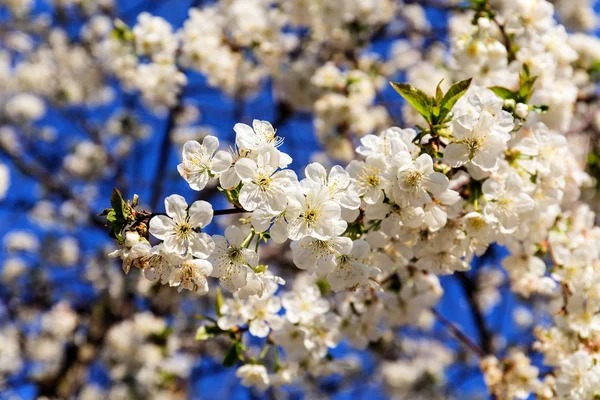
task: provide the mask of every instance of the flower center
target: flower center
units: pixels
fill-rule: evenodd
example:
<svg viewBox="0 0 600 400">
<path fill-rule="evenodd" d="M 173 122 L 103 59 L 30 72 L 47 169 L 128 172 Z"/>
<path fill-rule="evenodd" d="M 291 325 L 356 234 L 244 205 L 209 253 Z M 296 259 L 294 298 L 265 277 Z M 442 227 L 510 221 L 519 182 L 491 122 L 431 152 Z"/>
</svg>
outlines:
<svg viewBox="0 0 600 400">
<path fill-rule="evenodd" d="M 422 172 L 416 169 L 414 169 L 405 174 L 404 180 L 406 184 L 413 187 L 417 187 L 420 186 L 423 179 L 423 175 Z"/>
<path fill-rule="evenodd" d="M 302 218 L 306 221 L 308 225 L 315 225 L 318 220 L 320 216 L 320 211 L 316 209 L 308 209 L 302 216 Z"/>
<path fill-rule="evenodd" d="M 236 261 L 240 261 L 242 258 L 242 253 L 241 248 L 234 246 L 228 248 L 228 257 L 232 260 Z"/>
<path fill-rule="evenodd" d="M 486 225 L 483 219 L 479 217 L 475 217 L 477 218 L 472 218 L 469 220 L 469 224 L 474 230 L 478 231 L 480 230 Z"/>
<path fill-rule="evenodd" d="M 272 181 L 271 177 L 261 173 L 258 177 L 253 183 L 257 185 L 260 189 L 262 192 L 267 191 L 267 190 L 270 186 Z"/>
<path fill-rule="evenodd" d="M 203 172 L 208 170 L 208 162 L 207 158 L 205 154 L 197 153 L 188 155 L 188 158 L 184 164 L 186 171 L 191 172 L 195 171 L 195 170 L 199 172 Z"/>
<path fill-rule="evenodd" d="M 381 169 L 377 167 L 365 165 L 362 169 L 360 174 L 358 175 L 358 179 L 360 186 L 365 187 L 376 187 L 380 184 L 381 180 L 379 174 L 381 173 Z"/>
<path fill-rule="evenodd" d="M 477 152 L 483 148 L 484 140 L 484 138 L 479 138 L 467 139 L 463 141 L 463 144 L 466 145 L 469 152 L 469 160 L 472 160 Z"/>
<path fill-rule="evenodd" d="M 192 227 L 187 223 L 184 223 L 176 226 L 176 235 L 184 239 L 188 239 L 190 235 L 193 231 Z"/>
</svg>

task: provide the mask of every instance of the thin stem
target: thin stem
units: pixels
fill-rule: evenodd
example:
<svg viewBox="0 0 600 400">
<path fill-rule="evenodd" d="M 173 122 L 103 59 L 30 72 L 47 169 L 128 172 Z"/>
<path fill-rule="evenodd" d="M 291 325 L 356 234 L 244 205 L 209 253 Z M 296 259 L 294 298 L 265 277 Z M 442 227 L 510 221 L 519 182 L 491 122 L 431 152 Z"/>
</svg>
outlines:
<svg viewBox="0 0 600 400">
<path fill-rule="evenodd" d="M 251 242 L 255 236 L 255 232 L 253 228 L 252 230 L 248 235 L 243 242 L 242 241 L 241 247 L 246 248 L 248 248 Z"/>
<path fill-rule="evenodd" d="M 234 208 L 232 209 L 214 210 L 213 212 L 213 216 L 226 215 L 245 213 L 250 213 L 247 210 L 238 208 Z M 151 218 L 158 215 L 168 215 L 164 212 L 159 212 L 157 213 L 152 213 L 148 215 L 147 213 L 145 217 Z"/>
</svg>

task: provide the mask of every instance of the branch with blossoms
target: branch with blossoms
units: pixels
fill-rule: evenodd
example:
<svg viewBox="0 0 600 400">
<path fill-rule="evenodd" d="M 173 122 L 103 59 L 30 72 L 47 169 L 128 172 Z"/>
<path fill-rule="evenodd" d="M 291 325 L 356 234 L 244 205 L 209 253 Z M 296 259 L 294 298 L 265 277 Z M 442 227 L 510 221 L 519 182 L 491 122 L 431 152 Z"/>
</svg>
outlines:
<svg viewBox="0 0 600 400">
<path fill-rule="evenodd" d="M 393 84 L 394 88 L 411 104 L 427 123 L 427 128 L 407 129 L 391 128 L 378 135 L 365 135 L 355 153 L 361 157 L 344 167 L 335 165 L 328 170 L 318 162 L 307 165 L 302 181 L 288 167 L 293 160 L 278 148 L 282 141 L 268 122 L 255 120 L 252 127 L 237 123 L 235 148 L 229 152 L 220 149 L 217 137 L 207 136 L 202 143 L 191 141 L 183 145 L 182 162 L 177 169 L 193 191 L 202 191 L 211 179 L 219 179 L 219 189 L 234 208 L 226 213 L 242 212 L 251 214 L 226 227 L 224 236 L 204 233 L 215 213 L 209 203 L 199 200 L 190 205 L 178 194 L 165 198 L 166 215 L 154 215 L 147 211 L 137 212 L 117 194 L 114 208 L 107 210 L 113 234 L 124 246 L 112 255 L 121 257 L 126 273 L 132 265 L 142 270 L 146 278 L 203 295 L 209 293 L 209 277 L 214 277 L 231 296 L 225 300 L 217 295 L 216 318 L 204 317 L 208 324 L 201 326 L 196 337 L 201 341 L 224 334 L 233 341 L 222 362 L 226 367 L 242 362 L 236 373 L 244 384 L 261 390 L 291 382 L 332 357 L 328 354 L 343 338 L 362 348 L 382 336 L 382 330 L 414 322 L 432 310 L 442 293 L 437 276 L 467 270 L 471 259 L 496 241 L 509 241 L 537 207 L 530 194 L 543 189 L 545 180 L 551 178 L 543 166 L 552 160 L 540 158 L 539 145 L 560 138 L 541 124 L 535 125 L 533 135 L 512 140 L 527 122 L 530 112 L 544 113 L 548 108 L 529 104 L 536 79 L 525 64 L 517 89 L 470 87 L 471 80 L 457 82 L 444 93 L 439 84 L 434 98 L 408 84 Z M 307 275 L 304 283 L 290 291 L 284 289 L 285 281 L 272 273 L 259 257 L 259 246 L 289 241 L 294 264 Z M 482 367 L 493 394 L 502 386 L 490 378 L 494 356 L 488 343 L 482 352 L 458 328 L 436 313 L 442 324 L 482 358 Z M 246 335 L 266 339 L 259 356 L 247 354 Z M 332 308 L 333 293 L 342 294 L 343 302 Z M 569 153 L 557 146 L 553 157 L 569 157 Z M 335 359 L 324 371 L 335 372 Z M 161 241 L 152 247 L 150 235 Z"/>
</svg>

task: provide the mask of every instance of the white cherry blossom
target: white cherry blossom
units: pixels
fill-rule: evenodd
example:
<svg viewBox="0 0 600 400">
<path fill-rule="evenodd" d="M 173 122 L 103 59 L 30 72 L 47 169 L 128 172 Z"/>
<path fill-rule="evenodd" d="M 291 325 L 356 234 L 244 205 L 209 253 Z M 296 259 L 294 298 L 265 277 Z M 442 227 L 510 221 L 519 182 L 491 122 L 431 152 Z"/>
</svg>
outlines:
<svg viewBox="0 0 600 400">
<path fill-rule="evenodd" d="M 268 212 L 275 213 L 279 213 L 283 211 L 287 204 L 287 197 L 286 192 L 293 184 L 297 182 L 297 178 L 294 172 L 290 170 L 282 170 L 278 171 L 280 154 L 274 149 L 266 148 L 259 152 L 256 161 L 248 158 L 244 158 L 237 161 L 234 169 L 244 184 L 239 194 L 239 199 L 240 203 L 244 209 L 251 211 L 264 207 Z"/>
<path fill-rule="evenodd" d="M 213 215 L 213 210 L 211 204 L 205 201 L 196 201 L 188 208 L 188 204 L 182 196 L 178 195 L 171 195 L 165 199 L 166 216 L 162 215 L 154 216 L 150 221 L 150 233 L 155 237 L 164 241 L 164 245 L 165 249 L 182 255 L 187 253 L 199 258 L 206 258 L 211 254 L 215 247 L 214 243 L 210 236 L 202 232 L 197 232 L 197 230 L 205 227 L 211 222 Z"/>
<path fill-rule="evenodd" d="M 218 139 L 213 136 L 206 136 L 203 140 L 201 144 L 196 141 L 189 141 L 184 144 L 182 154 L 182 162 L 177 168 L 180 174 L 189 184 L 191 189 L 199 191 L 205 188 L 210 177 L 215 177 L 229 169 L 232 163 L 232 157 L 228 152 L 221 150 L 215 152 L 219 145 Z"/>
<path fill-rule="evenodd" d="M 247 279 L 248 269 L 257 267 L 259 259 L 257 254 L 253 250 L 243 247 L 245 236 L 240 228 L 232 225 L 226 228 L 225 232 L 225 236 L 215 235 L 213 237 L 215 248 L 209 259 L 213 266 L 212 276 L 218 278 L 220 283 L 224 288 L 233 293 L 246 285 Z"/>
</svg>

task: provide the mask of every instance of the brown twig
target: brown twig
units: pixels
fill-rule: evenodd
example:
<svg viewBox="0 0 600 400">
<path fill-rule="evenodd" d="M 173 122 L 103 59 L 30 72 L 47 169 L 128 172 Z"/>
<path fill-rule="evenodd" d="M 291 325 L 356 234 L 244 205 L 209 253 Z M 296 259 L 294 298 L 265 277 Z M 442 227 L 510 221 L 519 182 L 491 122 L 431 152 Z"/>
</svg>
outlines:
<svg viewBox="0 0 600 400">
<path fill-rule="evenodd" d="M 480 357 L 485 357 L 485 352 L 464 333 L 454 324 L 442 315 L 436 309 L 432 309 L 433 313 L 441 324 L 448 329 L 449 332 L 457 339 Z"/>
</svg>

